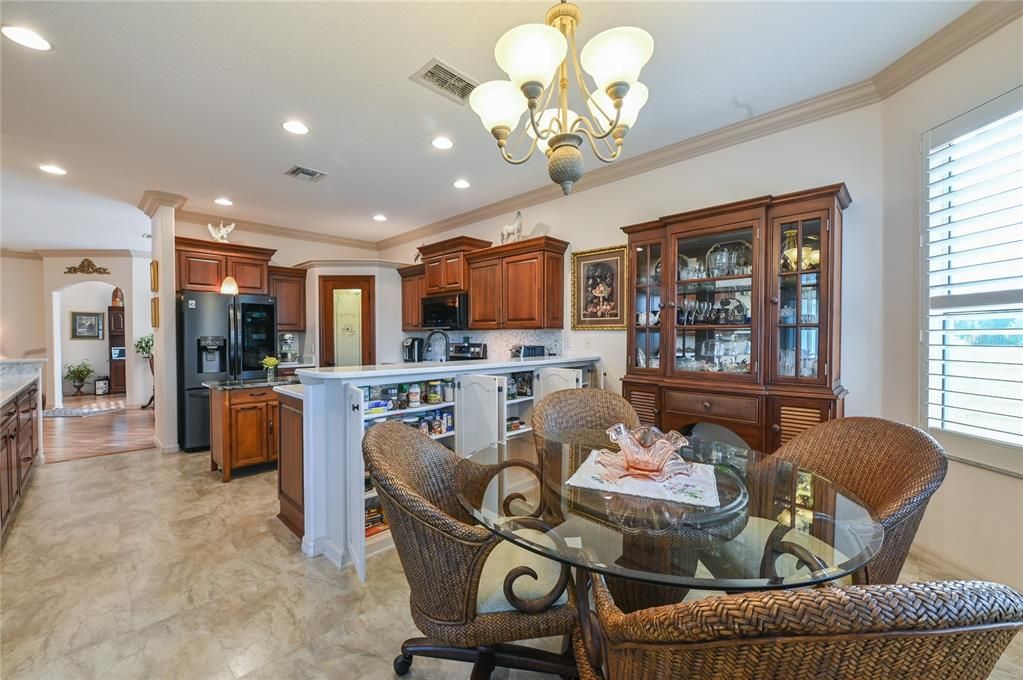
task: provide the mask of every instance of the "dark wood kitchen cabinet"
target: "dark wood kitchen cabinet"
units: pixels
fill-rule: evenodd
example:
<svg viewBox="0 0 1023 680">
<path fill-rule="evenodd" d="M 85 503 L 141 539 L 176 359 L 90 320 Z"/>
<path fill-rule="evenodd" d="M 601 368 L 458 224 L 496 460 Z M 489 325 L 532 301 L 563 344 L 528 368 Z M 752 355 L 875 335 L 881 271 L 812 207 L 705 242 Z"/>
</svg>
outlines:
<svg viewBox="0 0 1023 680">
<path fill-rule="evenodd" d="M 109 362 L 109 394 L 124 394 L 126 390 L 126 367 L 124 358 L 115 358 L 114 348 L 126 349 L 125 318 L 125 307 L 109 306 L 108 311 L 108 338 Z"/>
<path fill-rule="evenodd" d="M 422 255 L 425 272 L 425 295 L 466 292 L 469 275 L 466 253 L 485 249 L 491 245 L 490 241 L 464 236 L 460 236 L 419 247 L 419 251 Z"/>
<path fill-rule="evenodd" d="M 238 284 L 240 294 L 269 294 L 269 261 L 277 250 L 231 243 L 221 243 L 184 237 L 176 237 L 175 244 L 177 258 L 176 287 L 179 291 L 200 291 L 219 292 L 221 284 L 226 276 L 232 276 Z"/>
<path fill-rule="evenodd" d="M 402 330 L 407 331 L 417 331 L 422 329 L 422 309 L 421 302 L 426 293 L 425 265 L 421 264 L 402 267 L 397 269 L 402 281 Z"/>
<path fill-rule="evenodd" d="M 278 332 L 291 331 L 306 331 L 306 270 L 286 267 L 269 266 L 269 281 L 270 295 L 277 297 L 277 328 Z"/>
<path fill-rule="evenodd" d="M 301 538 L 304 534 L 303 417 L 303 403 L 301 399 L 280 394 L 279 400 L 280 416 L 279 439 L 278 486 L 280 509 L 278 517 L 291 531 Z"/>
<path fill-rule="evenodd" d="M 26 491 L 39 454 L 38 412 L 39 393 L 37 383 L 32 382 L 5 403 L 0 411 L 0 529 L 6 537 L 6 531 L 11 524 L 18 506 Z"/>
<path fill-rule="evenodd" d="M 223 482 L 229 482 L 235 469 L 277 461 L 278 454 L 278 415 L 279 411 L 278 396 L 271 387 L 216 389 L 210 390 L 211 418 L 210 453 L 211 457 L 211 470 L 221 470 Z"/>
<path fill-rule="evenodd" d="M 568 246 L 567 242 L 547 236 L 541 236 L 503 245 L 470 252 L 465 257 L 469 266 L 469 327 L 473 330 L 562 328 L 564 324 L 564 253 Z"/>
</svg>

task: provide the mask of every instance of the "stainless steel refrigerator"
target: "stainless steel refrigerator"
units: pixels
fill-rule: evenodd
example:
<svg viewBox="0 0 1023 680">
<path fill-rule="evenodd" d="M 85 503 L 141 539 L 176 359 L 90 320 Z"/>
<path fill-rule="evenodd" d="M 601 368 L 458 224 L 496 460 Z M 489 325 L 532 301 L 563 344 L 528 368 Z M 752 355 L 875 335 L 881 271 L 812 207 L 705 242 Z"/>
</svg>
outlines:
<svg viewBox="0 0 1023 680">
<path fill-rule="evenodd" d="M 210 390 L 202 386 L 202 382 L 257 379 L 266 375 L 260 363 L 265 356 L 276 356 L 276 298 L 266 295 L 224 295 L 212 292 L 185 292 L 178 295 L 177 308 L 178 428 L 179 447 L 187 451 L 208 449 L 210 441 Z"/>
</svg>

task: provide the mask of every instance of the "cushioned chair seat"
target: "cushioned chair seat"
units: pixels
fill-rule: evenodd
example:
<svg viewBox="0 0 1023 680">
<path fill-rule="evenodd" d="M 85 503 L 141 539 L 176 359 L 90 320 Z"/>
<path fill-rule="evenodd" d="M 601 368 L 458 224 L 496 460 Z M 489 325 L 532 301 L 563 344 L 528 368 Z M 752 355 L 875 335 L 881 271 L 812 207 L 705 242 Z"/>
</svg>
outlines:
<svg viewBox="0 0 1023 680">
<path fill-rule="evenodd" d="M 479 583 L 477 595 L 477 614 L 483 614 L 516 611 L 504 594 L 504 581 L 507 574 L 516 567 L 523 566 L 531 568 L 537 573 L 538 578 L 534 579 L 526 575 L 514 580 L 513 591 L 516 596 L 525 599 L 535 599 L 548 594 L 554 587 L 561 573 L 561 564 L 506 541 L 496 545 L 484 564 Z M 553 546 L 552 540 L 541 532 L 533 530 L 521 530 L 516 533 L 533 543 Z M 567 591 L 556 601 L 556 606 L 567 604 Z"/>
</svg>

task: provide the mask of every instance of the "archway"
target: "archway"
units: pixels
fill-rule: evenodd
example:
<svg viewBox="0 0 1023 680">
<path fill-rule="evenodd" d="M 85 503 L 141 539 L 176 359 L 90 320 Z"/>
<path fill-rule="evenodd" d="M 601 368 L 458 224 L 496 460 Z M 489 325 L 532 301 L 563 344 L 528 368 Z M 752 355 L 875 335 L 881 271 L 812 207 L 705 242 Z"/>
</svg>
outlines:
<svg viewBox="0 0 1023 680">
<path fill-rule="evenodd" d="M 51 393 L 54 407 L 63 407 L 64 396 L 69 396 L 75 392 L 72 381 L 65 378 L 68 367 L 86 365 L 94 371 L 86 382 L 92 381 L 94 395 L 95 378 L 105 376 L 109 379 L 111 354 L 110 350 L 108 312 L 115 286 L 107 281 L 93 280 L 73 281 L 53 292 L 52 312 L 53 318 L 51 343 L 53 358 Z"/>
</svg>

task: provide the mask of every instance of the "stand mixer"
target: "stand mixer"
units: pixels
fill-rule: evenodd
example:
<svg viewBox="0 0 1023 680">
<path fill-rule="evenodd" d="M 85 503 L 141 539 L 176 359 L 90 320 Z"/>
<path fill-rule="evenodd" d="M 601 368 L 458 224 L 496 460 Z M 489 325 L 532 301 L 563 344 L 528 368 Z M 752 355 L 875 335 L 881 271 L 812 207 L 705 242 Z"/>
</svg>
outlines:
<svg viewBox="0 0 1023 680">
<path fill-rule="evenodd" d="M 297 361 L 297 357 L 294 346 L 295 342 L 295 335 L 290 333 L 281 334 L 280 343 L 280 360 L 285 363 Z"/>
</svg>

